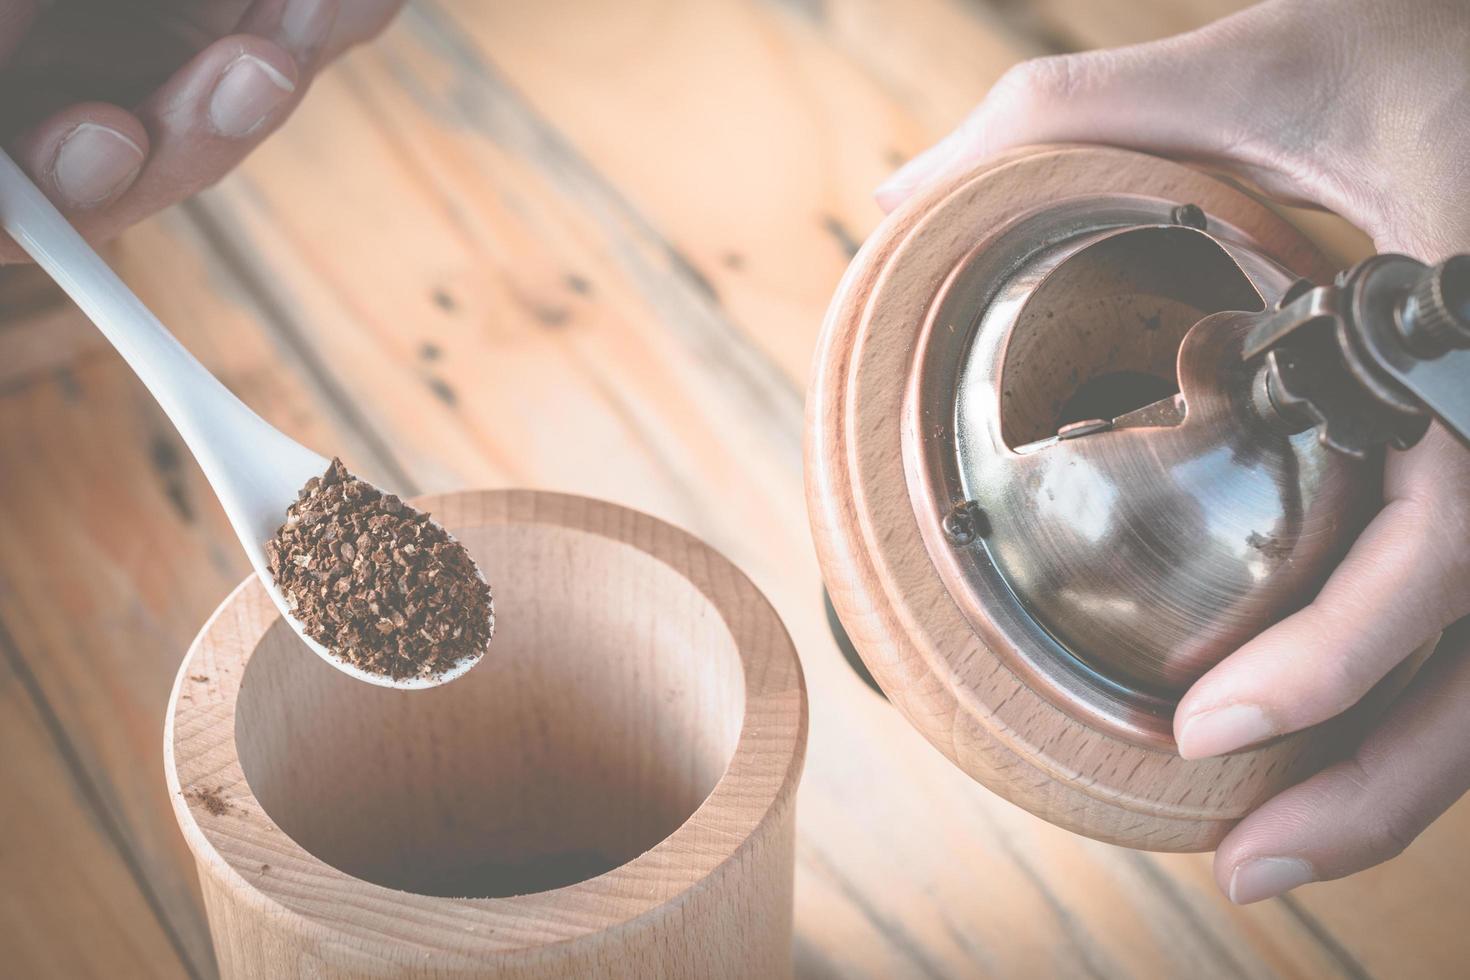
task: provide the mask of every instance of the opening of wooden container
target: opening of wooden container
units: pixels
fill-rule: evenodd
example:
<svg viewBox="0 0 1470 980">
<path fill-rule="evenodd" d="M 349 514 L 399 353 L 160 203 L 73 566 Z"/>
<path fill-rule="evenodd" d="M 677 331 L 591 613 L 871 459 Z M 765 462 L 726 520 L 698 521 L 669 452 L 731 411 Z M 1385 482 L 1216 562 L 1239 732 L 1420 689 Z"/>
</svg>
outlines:
<svg viewBox="0 0 1470 980">
<path fill-rule="evenodd" d="M 348 874 L 387 886 L 429 895 L 487 897 L 532 893 L 591 878 L 644 853 L 677 829 L 709 795 L 734 753 L 744 701 L 740 662 L 731 633 L 708 599 L 660 560 L 620 542 L 572 529 L 506 525 L 478 534 L 478 553 L 495 568 L 503 616 L 491 656 L 458 681 L 425 691 L 400 691 L 365 684 L 302 652 L 284 621 L 270 630 L 249 661 L 236 710 L 236 740 L 245 777 L 265 812 L 305 850 Z"/>
<path fill-rule="evenodd" d="M 794 650 L 774 611 L 749 581 L 710 548 L 668 525 L 613 505 L 554 494 L 497 490 L 431 499 L 423 505 L 464 543 L 497 587 L 497 632 L 490 654 L 465 676 L 435 689 L 402 691 L 363 684 L 306 652 L 254 579 L 241 586 L 206 625 L 181 669 L 171 708 L 165 759 L 180 825 L 199 865 L 221 970 L 227 977 L 302 970 L 303 956 L 315 975 L 437 975 L 789 975 L 794 791 L 805 749 L 806 697 Z"/>
</svg>

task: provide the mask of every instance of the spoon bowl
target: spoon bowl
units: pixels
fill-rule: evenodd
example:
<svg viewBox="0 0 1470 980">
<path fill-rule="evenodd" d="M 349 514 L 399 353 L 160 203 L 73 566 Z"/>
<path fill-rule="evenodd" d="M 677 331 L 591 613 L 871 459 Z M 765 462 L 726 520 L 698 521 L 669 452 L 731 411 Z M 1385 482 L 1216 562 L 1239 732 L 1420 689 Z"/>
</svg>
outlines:
<svg viewBox="0 0 1470 980">
<path fill-rule="evenodd" d="M 399 689 L 431 688 L 461 676 L 483 657 L 484 651 L 462 658 L 446 671 L 423 677 L 395 678 L 370 672 L 343 659 L 306 634 L 303 624 L 292 614 L 269 569 L 264 546 L 281 525 L 290 506 L 309 479 L 325 474 L 331 461 L 295 441 L 259 417 L 194 358 L 88 244 L 7 154 L 0 150 L 0 225 L 61 287 L 113 345 L 159 403 L 202 468 L 253 567 L 273 601 L 306 647 L 338 669 L 366 683 Z"/>
</svg>

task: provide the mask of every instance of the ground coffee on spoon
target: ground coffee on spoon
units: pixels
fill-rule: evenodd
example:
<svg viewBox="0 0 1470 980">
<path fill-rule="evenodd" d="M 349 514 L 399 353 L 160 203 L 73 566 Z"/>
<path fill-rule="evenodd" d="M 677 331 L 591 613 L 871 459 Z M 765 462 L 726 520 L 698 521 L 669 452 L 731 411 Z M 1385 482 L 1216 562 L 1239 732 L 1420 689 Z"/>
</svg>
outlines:
<svg viewBox="0 0 1470 980">
<path fill-rule="evenodd" d="M 398 680 L 442 674 L 464 658 L 480 655 L 494 632 L 491 593 L 468 553 L 428 516 L 350 474 L 336 458 L 324 475 L 307 481 L 279 530 L 266 546 L 269 568 L 289 607 L 309 636 L 344 660 L 364 670 Z"/>
</svg>

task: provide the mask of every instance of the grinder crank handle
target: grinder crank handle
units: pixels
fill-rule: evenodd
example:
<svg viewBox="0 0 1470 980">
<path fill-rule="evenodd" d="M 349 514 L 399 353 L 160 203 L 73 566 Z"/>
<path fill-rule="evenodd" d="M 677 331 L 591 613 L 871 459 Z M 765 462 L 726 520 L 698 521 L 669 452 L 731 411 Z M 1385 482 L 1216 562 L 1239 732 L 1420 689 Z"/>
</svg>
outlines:
<svg viewBox="0 0 1470 980">
<path fill-rule="evenodd" d="M 1324 446 L 1358 459 L 1386 442 L 1403 449 L 1415 444 L 1435 418 L 1470 447 L 1470 255 L 1456 255 L 1432 267 L 1402 255 L 1381 254 L 1366 259 L 1328 285 L 1314 286 L 1304 279 L 1286 293 L 1276 307 L 1250 317 L 1254 320 L 1244 341 L 1243 358 L 1253 366 L 1251 399 L 1258 414 L 1279 430 L 1293 433 L 1316 427 Z"/>
</svg>

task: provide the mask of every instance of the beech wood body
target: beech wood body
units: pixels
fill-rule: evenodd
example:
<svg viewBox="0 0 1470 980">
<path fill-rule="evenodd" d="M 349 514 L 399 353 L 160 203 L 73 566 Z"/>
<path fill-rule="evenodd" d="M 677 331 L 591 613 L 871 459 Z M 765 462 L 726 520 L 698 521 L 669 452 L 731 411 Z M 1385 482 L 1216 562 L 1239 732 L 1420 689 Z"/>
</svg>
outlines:
<svg viewBox="0 0 1470 980">
<path fill-rule="evenodd" d="M 773 610 L 746 578 L 710 548 L 653 518 L 605 503 L 549 493 L 486 490 L 417 501 L 469 548 L 496 590 L 497 635 L 485 660 L 463 678 L 429 691 L 394 691 L 356 682 L 302 649 L 254 577 L 232 593 L 198 637 L 178 674 L 165 737 L 165 765 L 178 822 L 196 859 L 223 976 L 765 977 L 790 975 L 795 790 L 804 757 L 807 716 L 802 675 L 791 642 Z"/>
<path fill-rule="evenodd" d="M 1226 183 L 1184 165 L 1128 151 L 1098 147 L 1062 146 L 1020 150 L 920 194 L 882 224 L 854 260 L 831 305 L 815 362 L 809 397 L 806 454 L 808 509 L 830 598 L 856 648 L 891 701 L 929 741 L 973 778 L 1048 821 L 1097 839 L 1156 851 L 1210 850 L 1251 808 L 1317 769 L 1356 721 L 1352 717 L 1222 758 L 1186 762 L 1170 748 L 1140 744 L 1074 718 L 1032 687 L 1001 656 L 1002 630 L 977 630 L 952 600 L 925 545 L 906 478 L 902 439 L 905 387 L 912 375 L 918 332 L 945 278 L 988 231 L 1053 202 L 1093 195 L 1130 195 L 1200 205 L 1213 221 L 1224 221 L 1276 264 L 1323 282 L 1332 270 L 1304 236 L 1269 208 Z M 1402 682 L 1404 671 L 1384 691 Z"/>
</svg>

